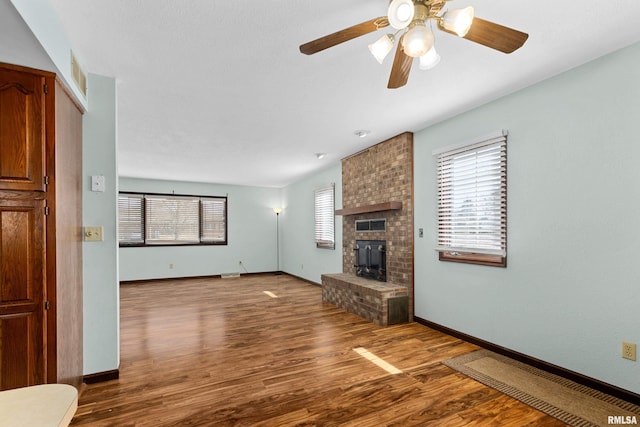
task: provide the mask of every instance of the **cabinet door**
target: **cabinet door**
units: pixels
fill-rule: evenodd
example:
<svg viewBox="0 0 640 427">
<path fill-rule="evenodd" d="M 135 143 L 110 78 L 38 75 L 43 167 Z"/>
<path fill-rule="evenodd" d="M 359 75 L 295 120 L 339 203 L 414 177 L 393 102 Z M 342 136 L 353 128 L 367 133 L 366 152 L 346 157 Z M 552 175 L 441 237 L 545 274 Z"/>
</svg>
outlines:
<svg viewBox="0 0 640 427">
<path fill-rule="evenodd" d="M 44 306 L 45 252 L 44 207 L 46 203 L 42 200 L 8 200 L 0 198 L 0 390 L 8 389 L 37 384 L 45 383 Z"/>
<path fill-rule="evenodd" d="M 0 190 L 13 190 L 44 191 L 45 187 L 44 183 L 45 123 L 44 90 L 45 78 L 39 75 L 0 68 Z"/>
</svg>

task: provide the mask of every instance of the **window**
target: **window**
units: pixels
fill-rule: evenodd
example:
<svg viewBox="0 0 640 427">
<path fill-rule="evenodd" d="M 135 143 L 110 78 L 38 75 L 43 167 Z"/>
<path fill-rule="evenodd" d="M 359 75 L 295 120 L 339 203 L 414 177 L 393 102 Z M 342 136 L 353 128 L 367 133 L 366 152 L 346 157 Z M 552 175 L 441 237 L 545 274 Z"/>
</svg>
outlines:
<svg viewBox="0 0 640 427">
<path fill-rule="evenodd" d="M 174 195 L 152 194 L 120 193 L 118 205 L 119 213 L 119 226 L 118 237 L 121 246 L 182 245 L 215 244 L 226 244 L 226 208 L 227 198 L 223 197 L 179 196 Z"/>
<path fill-rule="evenodd" d="M 157 195 L 147 195 L 145 198 L 145 242 L 147 245 L 156 244 L 174 244 L 178 243 L 187 244 L 195 244 L 199 243 L 199 199 L 191 197 L 182 197 Z"/>
<path fill-rule="evenodd" d="M 314 211 L 315 213 L 315 239 L 317 248 L 324 248 L 335 249 L 335 208 L 334 183 L 328 186 L 316 189 L 314 193 L 315 205 Z"/>
<path fill-rule="evenodd" d="M 201 198 L 201 206 L 200 241 L 204 243 L 226 243 L 226 198 Z"/>
<path fill-rule="evenodd" d="M 144 213 L 143 209 L 144 205 L 143 195 L 133 194 L 120 194 L 118 200 L 119 225 L 118 230 L 118 239 L 121 244 L 126 244 L 133 245 L 144 244 L 144 223 L 142 220 Z"/>
<path fill-rule="evenodd" d="M 499 266 L 506 267 L 506 247 L 507 145 L 507 131 L 484 138 L 478 142 L 434 151 L 437 161 L 438 223 L 438 238 L 437 249 L 440 260 Z"/>
</svg>

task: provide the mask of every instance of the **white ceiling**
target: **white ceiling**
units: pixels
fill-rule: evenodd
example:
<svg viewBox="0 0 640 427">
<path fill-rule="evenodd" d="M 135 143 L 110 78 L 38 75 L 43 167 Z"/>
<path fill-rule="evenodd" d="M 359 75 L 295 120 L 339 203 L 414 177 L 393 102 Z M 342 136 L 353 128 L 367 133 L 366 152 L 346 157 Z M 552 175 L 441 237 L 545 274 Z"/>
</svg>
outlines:
<svg viewBox="0 0 640 427">
<path fill-rule="evenodd" d="M 366 45 L 376 40 L 383 32 L 370 34 L 311 56 L 299 54 L 298 45 L 344 28 L 386 14 L 387 0 L 260 1 L 162 0 L 51 0 L 81 63 L 88 72 L 118 78 L 118 164 L 120 176 L 248 185 L 282 187 L 366 147 L 405 131 L 415 131 L 640 40 L 640 0 L 606 2 L 591 0 L 456 0 L 450 8 L 474 5 L 476 16 L 523 31 L 531 35 L 523 47 L 510 56 L 436 30 L 436 47 L 443 60 L 432 71 L 420 71 L 415 61 L 407 86 L 394 90 L 386 89 L 393 54 L 380 66 L 369 53 Z M 372 131 L 364 140 L 353 134 L 358 128 Z M 329 153 L 323 160 L 315 159 L 318 152 Z"/>
</svg>

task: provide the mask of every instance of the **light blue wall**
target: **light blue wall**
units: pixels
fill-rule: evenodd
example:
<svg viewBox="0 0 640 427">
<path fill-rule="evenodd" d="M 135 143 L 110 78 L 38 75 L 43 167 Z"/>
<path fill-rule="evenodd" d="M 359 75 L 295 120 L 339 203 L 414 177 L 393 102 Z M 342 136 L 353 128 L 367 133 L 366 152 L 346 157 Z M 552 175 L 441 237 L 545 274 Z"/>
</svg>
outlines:
<svg viewBox="0 0 640 427">
<path fill-rule="evenodd" d="M 120 191 L 228 196 L 229 246 L 132 247 L 120 247 L 120 281 L 176 277 L 203 276 L 238 272 L 242 273 L 269 272 L 278 270 L 276 227 L 276 217 L 272 208 L 282 206 L 283 210 L 278 219 L 280 253 L 279 268 L 283 271 L 320 284 L 320 274 L 342 271 L 341 257 L 342 227 L 341 217 L 336 217 L 336 250 L 317 249 L 314 242 L 314 189 L 332 183 L 336 183 L 336 208 L 341 207 L 341 166 L 338 161 L 334 166 L 283 189 L 256 187 L 120 178 Z"/>
<path fill-rule="evenodd" d="M 198 246 L 126 247 L 120 248 L 120 281 L 126 281 L 162 278 L 216 275 L 228 273 L 250 273 L 275 271 L 277 262 L 276 253 L 276 216 L 272 209 L 281 205 L 281 190 L 273 188 L 136 179 L 132 178 L 120 178 L 120 191 L 195 195 L 228 196 L 228 246 Z"/>
<path fill-rule="evenodd" d="M 640 343 L 640 264 L 637 259 L 640 248 L 640 197 L 640 145 L 638 121 L 640 116 L 640 46 L 636 44 L 509 96 L 416 133 L 415 142 L 415 228 L 425 228 L 425 238 L 415 238 L 415 310 L 417 316 L 640 394 L 640 363 L 621 359 L 621 340 Z M 508 265 L 507 269 L 439 262 L 435 250 L 436 215 L 435 166 L 431 153 L 434 148 L 465 141 L 503 128 L 508 129 Z"/>
<path fill-rule="evenodd" d="M 117 136 L 116 131 L 117 89 L 115 79 L 90 74 L 88 80 L 89 91 L 92 95 L 88 110 L 83 118 L 83 225 L 88 226 L 102 226 L 104 240 L 99 242 L 83 242 L 83 300 L 84 314 L 83 335 L 84 357 L 84 374 L 88 374 L 113 370 L 119 368 L 119 314 L 118 249 L 116 233 L 117 170 L 116 165 Z M 106 192 L 91 192 L 91 175 L 101 175 L 105 177 Z"/>
<path fill-rule="evenodd" d="M 120 178 L 120 191 L 228 196 L 229 246 L 132 247 L 120 247 L 120 280 L 125 281 L 164 278 L 214 275 L 226 273 L 251 273 L 276 271 L 278 260 L 276 256 L 276 218 L 272 207 L 283 207 L 279 219 L 280 270 L 320 284 L 320 274 L 342 271 L 342 226 L 341 217 L 336 217 L 336 250 L 316 249 L 314 241 L 314 189 L 332 183 L 336 183 L 336 208 L 341 207 L 341 166 L 337 161 L 334 166 L 283 189 L 256 187 Z"/>
<path fill-rule="evenodd" d="M 323 171 L 308 177 L 283 189 L 283 211 L 281 215 L 281 262 L 283 271 L 319 284 L 321 280 L 321 274 L 342 272 L 342 217 L 337 215 L 335 221 L 336 233 L 336 245 L 335 250 L 316 248 L 314 237 L 315 220 L 314 215 L 314 189 L 335 183 L 335 205 L 337 210 L 342 207 L 342 187 L 341 164 L 337 160 L 335 165 Z"/>
</svg>

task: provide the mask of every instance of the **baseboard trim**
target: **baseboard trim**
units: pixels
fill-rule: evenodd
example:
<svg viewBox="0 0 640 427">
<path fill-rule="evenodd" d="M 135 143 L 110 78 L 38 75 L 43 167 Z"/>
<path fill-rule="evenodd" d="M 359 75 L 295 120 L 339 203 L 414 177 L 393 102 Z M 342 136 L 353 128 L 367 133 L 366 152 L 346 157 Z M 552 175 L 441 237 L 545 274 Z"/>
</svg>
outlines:
<svg viewBox="0 0 640 427">
<path fill-rule="evenodd" d="M 599 391 L 616 397 L 640 406 L 640 395 L 635 393 L 567 369 L 558 366 L 513 350 L 498 345 L 430 321 L 414 316 L 414 321 L 422 325 L 439 331 L 497 353 L 511 358 L 548 372 L 592 388 Z"/>
<path fill-rule="evenodd" d="M 187 276 L 176 277 L 158 278 L 143 279 L 129 280 L 124 280 L 119 282 L 120 285 L 133 285 L 146 283 L 151 282 L 157 282 L 177 280 L 188 279 L 221 279 L 223 275 L 219 274 L 214 275 Z M 240 273 L 240 277 L 250 276 L 273 275 L 280 273 L 273 270 L 273 272 L 250 272 Z"/>
<path fill-rule="evenodd" d="M 282 274 L 284 274 L 300 280 L 317 286 L 321 286 L 321 283 L 318 283 L 309 279 L 304 278 L 290 273 L 288 272 L 282 272 Z"/>
<path fill-rule="evenodd" d="M 83 382 L 86 384 L 92 384 L 102 382 L 119 379 L 119 369 L 112 370 L 106 371 L 85 375 L 83 378 Z"/>
</svg>

